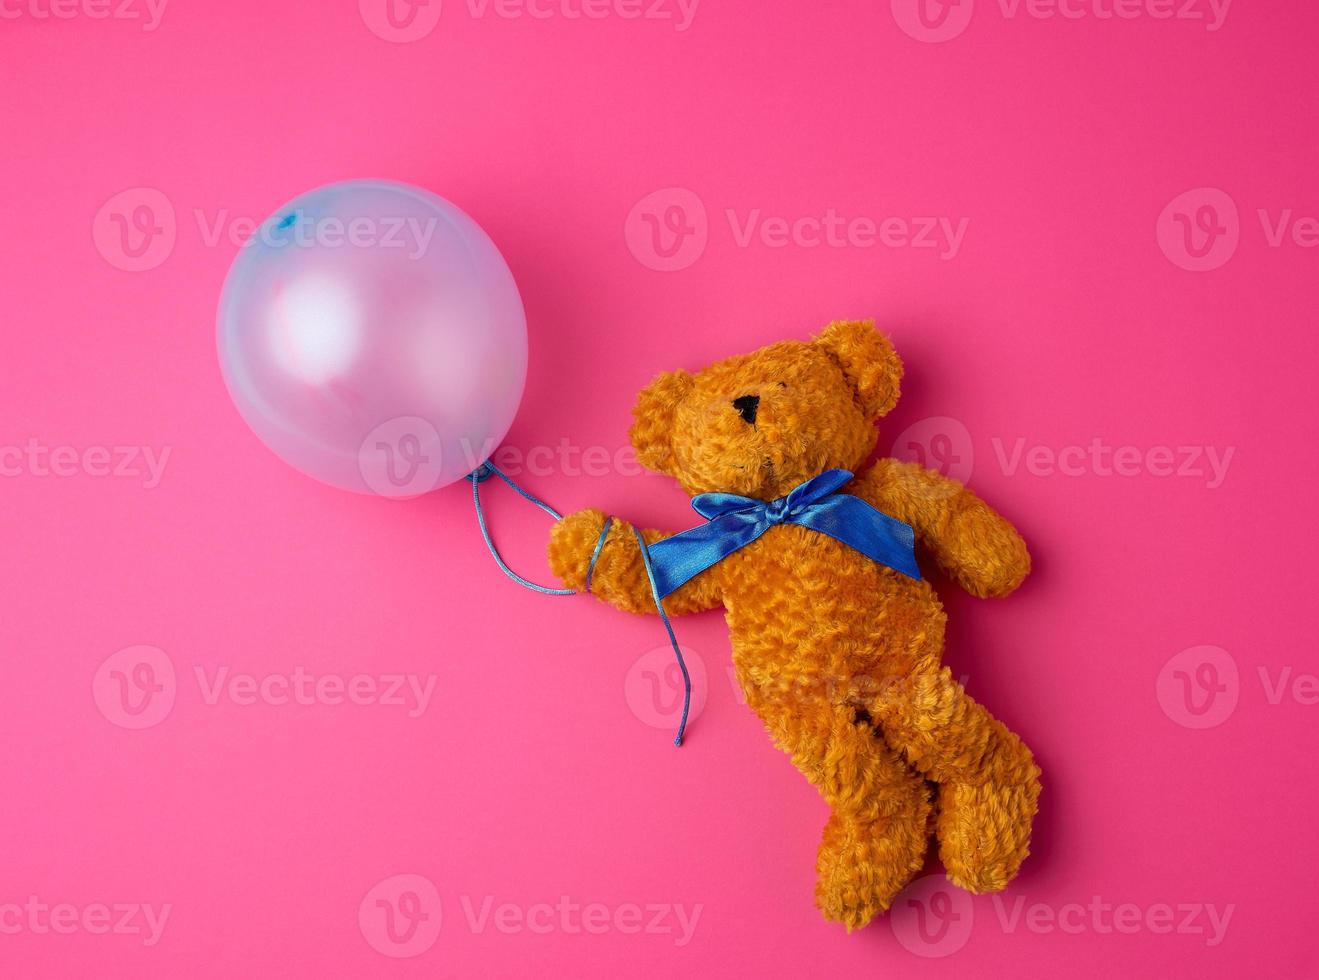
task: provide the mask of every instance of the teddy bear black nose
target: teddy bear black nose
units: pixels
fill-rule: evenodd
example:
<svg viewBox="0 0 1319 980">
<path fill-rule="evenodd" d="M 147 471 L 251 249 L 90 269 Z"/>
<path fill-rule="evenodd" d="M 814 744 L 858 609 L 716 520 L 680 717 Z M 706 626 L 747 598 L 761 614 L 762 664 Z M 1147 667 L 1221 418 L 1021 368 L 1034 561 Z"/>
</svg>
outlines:
<svg viewBox="0 0 1319 980">
<path fill-rule="evenodd" d="M 744 395 L 732 401 L 734 408 L 749 425 L 755 423 L 760 398 L 756 395 Z"/>
</svg>

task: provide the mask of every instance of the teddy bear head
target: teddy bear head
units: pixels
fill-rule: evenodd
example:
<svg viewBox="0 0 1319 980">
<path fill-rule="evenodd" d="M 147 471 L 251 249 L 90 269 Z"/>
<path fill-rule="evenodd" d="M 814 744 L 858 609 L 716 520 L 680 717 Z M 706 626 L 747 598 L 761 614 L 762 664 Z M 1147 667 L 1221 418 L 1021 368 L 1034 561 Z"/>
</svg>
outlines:
<svg viewBox="0 0 1319 980">
<path fill-rule="evenodd" d="M 690 494 L 719 491 L 773 501 L 828 468 L 857 469 L 872 452 L 878 436 L 874 421 L 888 413 L 898 401 L 902 364 L 888 339 L 878 332 L 871 321 L 837 321 L 809 342 L 785 341 L 720 361 L 694 374 L 682 370 L 660 374 L 639 395 L 629 436 L 643 466 L 675 477 Z"/>
</svg>

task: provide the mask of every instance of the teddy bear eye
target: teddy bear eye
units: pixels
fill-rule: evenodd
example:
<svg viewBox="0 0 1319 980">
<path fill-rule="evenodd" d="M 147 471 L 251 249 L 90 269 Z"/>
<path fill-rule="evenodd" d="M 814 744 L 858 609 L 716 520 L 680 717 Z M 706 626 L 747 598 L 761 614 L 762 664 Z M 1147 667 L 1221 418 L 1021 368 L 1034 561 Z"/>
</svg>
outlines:
<svg viewBox="0 0 1319 980">
<path fill-rule="evenodd" d="M 786 383 L 782 381 L 779 381 L 777 385 L 781 388 L 786 388 L 788 387 Z"/>
</svg>

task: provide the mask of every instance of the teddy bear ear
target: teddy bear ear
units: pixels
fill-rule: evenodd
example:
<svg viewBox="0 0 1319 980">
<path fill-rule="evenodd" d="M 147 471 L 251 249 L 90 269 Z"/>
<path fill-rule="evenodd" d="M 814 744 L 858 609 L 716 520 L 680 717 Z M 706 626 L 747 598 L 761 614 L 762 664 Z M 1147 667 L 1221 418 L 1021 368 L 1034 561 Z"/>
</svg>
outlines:
<svg viewBox="0 0 1319 980">
<path fill-rule="evenodd" d="M 633 410 L 634 421 L 629 432 L 630 440 L 642 465 L 657 472 L 672 473 L 673 428 L 677 406 L 691 389 L 694 379 L 688 372 L 679 370 L 660 374 L 640 392 Z"/>
<path fill-rule="evenodd" d="M 872 320 L 860 321 L 836 321 L 828 325 L 813 341 L 813 345 L 823 350 L 836 362 L 851 385 L 864 412 L 872 418 L 882 417 L 892 410 L 898 401 L 903 364 L 888 338 L 877 330 Z"/>
</svg>

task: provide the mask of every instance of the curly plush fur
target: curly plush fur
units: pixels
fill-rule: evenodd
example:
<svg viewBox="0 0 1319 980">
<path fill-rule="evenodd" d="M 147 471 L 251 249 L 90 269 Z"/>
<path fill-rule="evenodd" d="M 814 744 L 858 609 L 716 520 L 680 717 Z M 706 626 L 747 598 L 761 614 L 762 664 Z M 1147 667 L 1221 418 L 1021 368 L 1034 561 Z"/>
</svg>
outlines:
<svg viewBox="0 0 1319 980">
<path fill-rule="evenodd" d="M 691 581 L 664 600 L 670 615 L 724 606 L 732 637 L 734 666 L 747 700 L 780 746 L 833 809 L 818 852 L 816 900 L 825 917 L 857 929 L 883 910 L 922 867 L 932 831 L 950 880 L 973 893 L 1002 890 L 1025 859 L 1039 792 L 1039 771 L 1024 743 L 964 692 L 941 663 L 946 617 L 933 587 L 878 564 L 824 534 L 791 524 L 778 526 Z M 1014 527 L 960 484 L 917 466 L 887 458 L 860 472 L 877 440 L 875 421 L 895 407 L 903 366 L 888 340 L 869 322 L 834 322 L 810 343 L 786 341 L 714 364 L 694 375 L 681 371 L 659 375 L 639 396 L 630 437 L 644 465 L 675 477 L 690 495 L 717 490 L 771 501 L 828 468 L 844 468 L 859 474 L 843 489 L 913 527 L 922 545 L 954 581 L 977 597 L 1002 596 L 1017 588 L 1030 569 L 1029 553 Z M 625 521 L 614 520 L 591 579 L 594 594 L 618 608 L 639 613 L 656 612 L 634 532 Z M 591 508 L 571 515 L 554 527 L 549 549 L 551 567 L 567 586 L 581 590 L 606 516 Z M 760 399 L 752 422 L 732 402 L 750 394 Z M 648 544 L 668 535 L 646 529 Z"/>
</svg>

